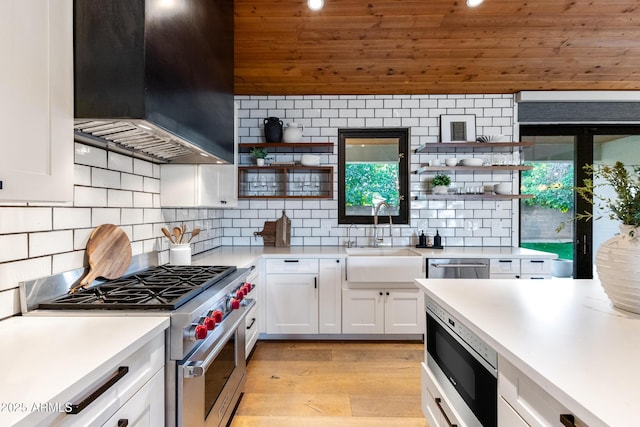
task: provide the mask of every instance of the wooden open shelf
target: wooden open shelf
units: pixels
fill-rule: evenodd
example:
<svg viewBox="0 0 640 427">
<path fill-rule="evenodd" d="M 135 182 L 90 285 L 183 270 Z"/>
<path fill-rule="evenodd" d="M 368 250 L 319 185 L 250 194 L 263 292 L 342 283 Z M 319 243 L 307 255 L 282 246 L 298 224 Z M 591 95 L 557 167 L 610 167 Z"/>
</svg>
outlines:
<svg viewBox="0 0 640 427">
<path fill-rule="evenodd" d="M 272 198 L 333 198 L 333 166 L 325 166 L 309 167 L 303 166 L 238 166 L 238 198 L 261 198 L 265 199 Z"/>
<path fill-rule="evenodd" d="M 330 142 L 299 142 L 295 143 L 238 143 L 238 149 L 240 153 L 248 153 L 253 147 L 266 148 L 271 153 L 333 153 L 334 148 L 334 144 Z"/>
<path fill-rule="evenodd" d="M 460 194 L 452 193 L 450 194 L 426 194 L 423 196 L 412 197 L 413 200 L 449 200 L 453 199 L 458 200 L 481 200 L 492 199 L 496 200 L 503 199 L 527 199 L 535 197 L 530 194 L 511 194 L 503 195 L 490 193 L 472 194 Z"/>
<path fill-rule="evenodd" d="M 507 165 L 503 166 L 450 166 L 423 166 L 417 170 L 412 173 L 417 174 L 424 173 L 430 171 L 521 171 L 530 170 L 534 168 L 532 166 L 512 165 Z"/>
<path fill-rule="evenodd" d="M 451 151 L 456 148 L 486 149 L 490 150 L 494 148 L 517 147 L 529 147 L 535 144 L 532 142 L 494 142 L 490 143 L 474 142 L 446 142 L 444 143 L 441 142 L 437 143 L 427 143 L 423 144 L 414 150 L 415 153 L 424 153 L 438 151 L 442 152 Z"/>
</svg>

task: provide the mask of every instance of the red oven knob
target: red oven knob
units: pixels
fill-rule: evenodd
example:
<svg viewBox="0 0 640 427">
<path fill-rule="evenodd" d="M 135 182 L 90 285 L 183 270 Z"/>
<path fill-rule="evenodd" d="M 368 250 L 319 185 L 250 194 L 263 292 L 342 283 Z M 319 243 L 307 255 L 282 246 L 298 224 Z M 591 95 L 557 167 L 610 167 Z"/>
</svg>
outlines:
<svg viewBox="0 0 640 427">
<path fill-rule="evenodd" d="M 244 298 L 244 291 L 241 289 L 239 289 L 236 293 L 236 299 L 241 300 Z"/>
<path fill-rule="evenodd" d="M 207 327 L 204 325 L 197 324 L 199 325 L 192 325 L 189 330 L 189 338 L 193 341 L 195 341 L 205 339 L 208 333 Z"/>
<path fill-rule="evenodd" d="M 235 310 L 240 308 L 240 300 L 238 299 L 231 299 L 230 304 L 230 306 L 231 310 Z"/>
<path fill-rule="evenodd" d="M 210 317 L 214 319 L 216 323 L 220 323 L 222 322 L 224 313 L 223 312 L 219 310 L 214 310 L 216 311 L 211 312 L 209 316 Z"/>
<path fill-rule="evenodd" d="M 243 287 L 244 292 L 245 296 L 249 293 L 251 292 L 252 288 L 252 284 L 250 283 L 246 283 Z"/>
<path fill-rule="evenodd" d="M 216 322 L 214 318 L 210 317 L 208 317 L 204 319 L 203 325 L 206 326 L 207 330 L 213 330 L 215 327 L 217 322 Z"/>
</svg>

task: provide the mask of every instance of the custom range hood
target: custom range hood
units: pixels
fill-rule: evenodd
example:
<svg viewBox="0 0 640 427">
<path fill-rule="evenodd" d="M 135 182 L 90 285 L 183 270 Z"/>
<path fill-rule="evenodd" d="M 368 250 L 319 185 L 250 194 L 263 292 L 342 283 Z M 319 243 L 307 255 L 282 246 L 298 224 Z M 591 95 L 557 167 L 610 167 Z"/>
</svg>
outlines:
<svg viewBox="0 0 640 427">
<path fill-rule="evenodd" d="M 109 146 L 117 150 L 137 153 L 161 163 L 234 163 L 233 38 L 233 0 L 74 0 L 75 131 L 77 140 Z"/>
</svg>

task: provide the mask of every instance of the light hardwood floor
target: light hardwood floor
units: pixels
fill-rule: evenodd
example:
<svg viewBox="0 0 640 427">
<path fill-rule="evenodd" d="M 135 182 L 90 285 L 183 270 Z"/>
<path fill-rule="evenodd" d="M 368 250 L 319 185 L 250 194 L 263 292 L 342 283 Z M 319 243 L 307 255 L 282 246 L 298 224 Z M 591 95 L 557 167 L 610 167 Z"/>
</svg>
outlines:
<svg viewBox="0 0 640 427">
<path fill-rule="evenodd" d="M 230 427 L 276 426 L 295 427 L 391 426 L 406 427 L 427 427 L 426 422 L 420 408 L 420 362 L 424 359 L 423 343 L 349 342 L 308 342 L 304 341 L 286 342 L 259 341 L 247 366 L 247 380 L 244 394 Z"/>
</svg>

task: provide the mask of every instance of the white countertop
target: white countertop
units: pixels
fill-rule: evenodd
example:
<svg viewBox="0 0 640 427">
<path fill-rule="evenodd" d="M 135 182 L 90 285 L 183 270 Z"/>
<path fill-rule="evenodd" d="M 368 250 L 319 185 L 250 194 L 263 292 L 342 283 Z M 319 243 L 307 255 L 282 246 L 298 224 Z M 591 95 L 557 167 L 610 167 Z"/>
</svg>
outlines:
<svg viewBox="0 0 640 427">
<path fill-rule="evenodd" d="M 613 308 L 598 282 L 594 280 L 555 279 L 549 280 L 452 280 L 420 279 L 416 281 L 427 294 L 465 324 L 513 364 L 546 390 L 579 418 L 591 426 L 631 426 L 640 419 L 640 370 L 638 366 L 640 359 L 640 316 Z"/>
<path fill-rule="evenodd" d="M 191 262 L 195 265 L 234 265 L 240 267 L 248 267 L 260 257 L 273 258 L 288 256 L 315 258 L 343 256 L 348 256 L 345 246 L 302 246 L 280 247 L 224 246 L 200 254 L 194 255 Z M 426 258 L 475 258 L 479 257 L 492 258 L 502 257 L 519 258 L 541 258 L 548 259 L 557 258 L 556 254 L 515 247 L 446 247 L 442 249 L 420 249 L 412 247 L 407 247 Z"/>
<path fill-rule="evenodd" d="M 169 326 L 169 317 L 58 317 L 16 316 L 0 322 L 0 406 L 0 426 L 10 426 L 29 416 L 33 405 L 49 403 L 63 405 L 68 402 L 56 401 L 62 395 L 69 395 L 83 378 L 100 369 L 114 359 L 127 355 L 146 343 Z"/>
</svg>

